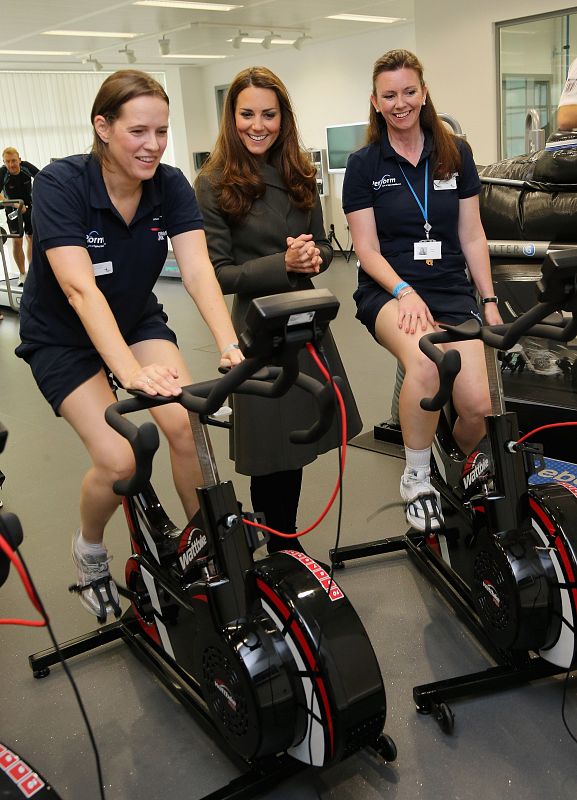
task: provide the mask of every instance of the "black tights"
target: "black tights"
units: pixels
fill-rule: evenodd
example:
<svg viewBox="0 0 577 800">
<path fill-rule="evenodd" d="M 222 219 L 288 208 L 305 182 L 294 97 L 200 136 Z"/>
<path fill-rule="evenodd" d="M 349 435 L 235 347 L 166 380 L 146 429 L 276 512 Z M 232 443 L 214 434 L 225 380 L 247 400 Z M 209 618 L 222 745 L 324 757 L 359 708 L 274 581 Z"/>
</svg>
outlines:
<svg viewBox="0 0 577 800">
<path fill-rule="evenodd" d="M 303 470 L 301 469 L 283 471 L 261 476 L 252 476 L 250 486 L 252 507 L 255 512 L 264 512 L 267 526 L 285 533 L 296 533 L 296 520 L 301 489 Z M 284 549 L 303 550 L 300 539 L 286 539 L 271 534 L 267 547 L 269 553 Z"/>
</svg>

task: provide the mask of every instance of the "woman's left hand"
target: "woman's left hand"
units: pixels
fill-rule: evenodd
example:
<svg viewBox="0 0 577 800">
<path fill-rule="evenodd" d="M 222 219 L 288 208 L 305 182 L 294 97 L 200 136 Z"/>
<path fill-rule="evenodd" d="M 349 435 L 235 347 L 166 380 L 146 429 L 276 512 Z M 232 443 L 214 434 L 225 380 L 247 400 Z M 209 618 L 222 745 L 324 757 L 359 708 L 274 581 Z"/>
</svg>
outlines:
<svg viewBox="0 0 577 800">
<path fill-rule="evenodd" d="M 237 346 L 230 346 L 229 344 L 221 354 L 221 357 L 219 366 L 222 368 L 230 368 L 239 364 L 244 360 L 244 356 L 241 351 Z"/>
<path fill-rule="evenodd" d="M 498 307 L 496 303 L 488 303 L 483 306 L 483 313 L 484 319 L 486 324 L 491 325 L 497 325 L 502 324 L 503 321 L 499 312 Z"/>
</svg>

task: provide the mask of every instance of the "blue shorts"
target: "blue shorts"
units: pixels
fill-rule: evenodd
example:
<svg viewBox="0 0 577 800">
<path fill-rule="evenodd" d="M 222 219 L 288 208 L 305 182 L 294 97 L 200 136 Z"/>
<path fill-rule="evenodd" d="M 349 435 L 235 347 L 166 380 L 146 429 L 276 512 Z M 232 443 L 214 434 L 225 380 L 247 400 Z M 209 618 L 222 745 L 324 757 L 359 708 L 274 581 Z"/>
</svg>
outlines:
<svg viewBox="0 0 577 800">
<path fill-rule="evenodd" d="M 461 324 L 473 317 L 481 321 L 479 310 L 472 286 L 469 284 L 442 290 L 428 290 L 424 288 L 414 287 L 429 308 L 435 321 L 455 325 Z M 372 336 L 376 339 L 375 326 L 377 317 L 384 304 L 394 299 L 392 295 L 381 287 L 374 283 L 360 284 L 353 295 L 357 308 L 356 318 L 367 327 Z"/>
<path fill-rule="evenodd" d="M 102 369 L 110 371 L 96 350 L 90 347 L 70 347 L 55 345 L 37 345 L 22 343 L 16 350 L 16 355 L 23 358 L 30 366 L 37 385 L 57 416 L 60 416 L 59 407 L 69 394 L 85 382 L 94 376 Z M 177 344 L 176 336 L 166 323 L 167 317 L 162 311 L 142 320 L 125 340 L 128 345 L 147 340 L 158 339 L 167 340 Z"/>
</svg>

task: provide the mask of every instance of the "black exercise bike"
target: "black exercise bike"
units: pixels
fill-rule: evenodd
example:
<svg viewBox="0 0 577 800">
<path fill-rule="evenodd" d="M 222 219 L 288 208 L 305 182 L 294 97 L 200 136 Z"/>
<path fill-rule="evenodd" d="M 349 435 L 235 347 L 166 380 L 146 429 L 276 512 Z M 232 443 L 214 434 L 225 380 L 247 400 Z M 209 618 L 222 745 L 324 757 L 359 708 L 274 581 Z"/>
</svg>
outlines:
<svg viewBox="0 0 577 800">
<path fill-rule="evenodd" d="M 277 295 L 253 301 L 240 342 L 246 360 L 220 378 L 186 387 L 177 399 L 139 395 L 112 405 L 106 412 L 107 421 L 130 442 L 136 457 L 136 475 L 114 486 L 122 496 L 133 550 L 126 566 L 126 589 L 118 588 L 132 606 L 118 621 L 60 647 L 66 657 L 82 653 L 121 638 L 154 670 L 172 692 L 217 733 L 221 745 L 249 771 L 212 797 L 249 797 L 300 765 L 326 766 L 368 746 L 390 762 L 397 756 L 393 740 L 382 732 L 386 714 L 385 692 L 377 660 L 361 621 L 326 566 L 291 548 L 254 561 L 253 554 L 260 541 L 252 516 L 241 511 L 231 481 L 219 482 L 206 426 L 231 392 L 277 397 L 296 384 L 315 398 L 320 417 L 310 430 L 293 432 L 292 441 L 309 441 L 321 436 L 332 423 L 334 407 L 333 388 L 299 372 L 298 355 L 301 348 L 320 341 L 339 304 L 327 289 Z M 122 415 L 169 402 L 179 402 L 189 411 L 205 484 L 198 492 L 201 512 L 181 531 L 166 515 L 149 481 L 159 433 L 152 422 L 136 427 Z M 57 659 L 51 650 L 29 657 L 35 677 L 44 677 Z"/>
<path fill-rule="evenodd" d="M 438 366 L 441 386 L 436 396 L 420 403 L 425 410 L 442 410 L 433 446 L 431 480 L 441 496 L 445 525 L 439 532 L 418 532 L 411 529 L 403 536 L 330 551 L 334 566 L 358 557 L 405 550 L 442 592 L 497 662 L 497 666 L 477 673 L 415 687 L 413 692 L 418 712 L 433 713 L 445 733 L 453 730 L 454 716 L 446 701 L 461 696 L 491 690 L 563 672 L 577 665 L 577 489 L 564 483 L 528 484 L 529 478 L 542 463 L 542 447 L 526 444 L 520 437 L 515 414 L 504 410 L 495 350 L 507 351 L 524 335 L 569 342 L 577 333 L 577 250 L 548 254 L 538 286 L 538 304 L 510 324 L 489 327 L 472 320 L 459 326 L 440 325 L 443 330 L 421 338 L 420 347 Z M 468 458 L 459 449 L 452 435 L 449 404 L 453 382 L 461 367 L 457 350 L 442 351 L 434 345 L 480 338 L 486 345 L 488 368 L 493 407 L 491 415 L 486 418 L 487 436 Z"/>
</svg>

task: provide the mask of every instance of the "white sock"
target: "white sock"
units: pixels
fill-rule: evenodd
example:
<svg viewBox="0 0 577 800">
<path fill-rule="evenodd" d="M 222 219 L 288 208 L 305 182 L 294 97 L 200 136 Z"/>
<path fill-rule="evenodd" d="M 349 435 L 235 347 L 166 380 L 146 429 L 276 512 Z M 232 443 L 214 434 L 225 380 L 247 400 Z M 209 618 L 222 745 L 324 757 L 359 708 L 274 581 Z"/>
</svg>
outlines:
<svg viewBox="0 0 577 800">
<path fill-rule="evenodd" d="M 102 542 L 98 543 L 92 543 L 85 540 L 81 532 L 77 540 L 77 549 L 79 553 L 86 555 L 99 554 L 107 552 L 106 548 Z"/>
<path fill-rule="evenodd" d="M 405 446 L 405 450 L 406 464 L 405 473 L 421 471 L 426 471 L 428 475 L 430 472 L 431 446 L 422 450 L 415 450 Z"/>
</svg>

